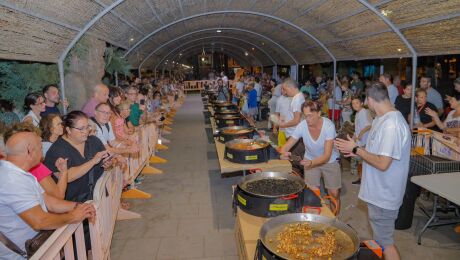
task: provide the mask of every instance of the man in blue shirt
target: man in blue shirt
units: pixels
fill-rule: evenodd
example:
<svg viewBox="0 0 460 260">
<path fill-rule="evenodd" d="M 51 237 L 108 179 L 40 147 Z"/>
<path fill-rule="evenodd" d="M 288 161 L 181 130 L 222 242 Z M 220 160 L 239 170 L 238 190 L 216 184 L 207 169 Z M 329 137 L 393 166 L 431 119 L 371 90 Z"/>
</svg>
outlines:
<svg viewBox="0 0 460 260">
<path fill-rule="evenodd" d="M 48 84 L 50 85 L 46 85 L 43 89 L 43 94 L 45 98 L 45 105 L 46 103 L 45 111 L 40 113 L 40 116 L 43 117 L 47 115 L 48 114 L 57 114 L 61 115 L 61 113 L 58 107 L 57 106 L 62 100 L 62 105 L 67 109 L 68 107 L 68 103 L 66 99 L 60 100 L 58 87 L 54 84 Z"/>
</svg>

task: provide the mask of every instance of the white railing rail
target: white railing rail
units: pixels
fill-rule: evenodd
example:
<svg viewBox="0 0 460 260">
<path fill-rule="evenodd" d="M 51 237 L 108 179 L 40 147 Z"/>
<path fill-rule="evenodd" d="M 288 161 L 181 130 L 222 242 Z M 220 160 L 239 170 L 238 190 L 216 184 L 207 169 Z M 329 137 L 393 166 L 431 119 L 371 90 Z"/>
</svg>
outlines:
<svg viewBox="0 0 460 260">
<path fill-rule="evenodd" d="M 96 210 L 96 217 L 94 223 L 89 223 L 91 242 L 91 255 L 90 259 L 97 260 L 101 260 L 110 259 L 110 248 L 116 220 L 120 204 L 120 200 L 123 186 L 123 170 L 119 167 L 114 167 L 104 173 L 102 177 L 96 183 L 93 195 L 93 200 L 86 203 L 93 203 Z M 36 252 L 31 259 L 35 260 L 44 259 L 54 259 L 58 260 L 62 259 L 71 260 L 75 259 L 82 260 L 87 259 L 83 227 L 82 223 L 70 224 L 57 229 Z M 155 151 L 157 129 L 155 125 L 151 124 L 139 126 L 138 137 L 138 143 L 140 147 L 139 153 L 128 157 L 128 168 L 129 174 L 132 178 L 132 183 L 144 167 L 148 162 L 150 157 Z"/>
</svg>

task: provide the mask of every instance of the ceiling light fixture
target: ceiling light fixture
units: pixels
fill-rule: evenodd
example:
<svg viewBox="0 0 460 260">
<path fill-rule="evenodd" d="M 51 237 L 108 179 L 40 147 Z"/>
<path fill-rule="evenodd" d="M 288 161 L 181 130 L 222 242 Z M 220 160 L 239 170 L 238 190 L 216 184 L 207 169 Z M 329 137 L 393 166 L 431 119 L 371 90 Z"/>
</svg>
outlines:
<svg viewBox="0 0 460 260">
<path fill-rule="evenodd" d="M 400 48 L 398 48 L 397 51 L 400 52 L 403 50 Z"/>
<path fill-rule="evenodd" d="M 248 56 L 249 54 L 246 50 L 244 53 L 245 56 Z"/>
<path fill-rule="evenodd" d="M 202 52 L 200 56 L 201 56 L 201 61 L 204 62 L 205 62 L 206 52 L 205 54 L 204 45 L 203 47 Z"/>
<path fill-rule="evenodd" d="M 223 31 L 219 29 L 216 30 L 217 33 L 221 33 Z"/>
<path fill-rule="evenodd" d="M 381 14 L 387 17 L 388 16 L 393 12 L 389 10 L 386 10 L 382 9 L 381 12 Z"/>
<path fill-rule="evenodd" d="M 133 40 L 134 42 L 134 38 L 130 38 L 131 43 Z"/>
</svg>

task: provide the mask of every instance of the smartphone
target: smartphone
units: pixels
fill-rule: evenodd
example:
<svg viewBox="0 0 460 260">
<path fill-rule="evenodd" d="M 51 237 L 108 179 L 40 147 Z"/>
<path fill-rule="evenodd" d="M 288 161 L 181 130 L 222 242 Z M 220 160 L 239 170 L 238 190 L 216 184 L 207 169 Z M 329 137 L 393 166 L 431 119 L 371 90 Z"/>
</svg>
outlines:
<svg viewBox="0 0 460 260">
<path fill-rule="evenodd" d="M 109 154 L 109 156 L 104 158 L 103 161 L 104 163 L 111 160 L 113 158 L 114 158 L 116 154 L 114 152 L 113 154 Z"/>
<path fill-rule="evenodd" d="M 140 105 L 145 105 L 145 99 L 141 99 L 140 101 Z"/>
</svg>

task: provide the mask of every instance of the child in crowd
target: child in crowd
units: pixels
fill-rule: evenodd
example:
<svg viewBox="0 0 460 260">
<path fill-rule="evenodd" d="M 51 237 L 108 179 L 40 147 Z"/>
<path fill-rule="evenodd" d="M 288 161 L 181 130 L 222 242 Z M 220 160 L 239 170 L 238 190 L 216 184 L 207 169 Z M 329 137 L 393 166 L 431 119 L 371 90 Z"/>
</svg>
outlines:
<svg viewBox="0 0 460 260">
<path fill-rule="evenodd" d="M 356 110 L 355 121 L 355 132 L 353 138 L 357 143 L 361 147 L 365 147 L 367 141 L 368 135 L 368 131 L 370 130 L 372 123 L 372 118 L 370 113 L 368 109 L 364 108 L 364 100 L 356 95 L 352 100 L 352 107 L 355 112 Z M 362 164 L 362 159 L 357 156 L 355 157 L 351 157 L 351 173 L 354 175 L 359 175 L 359 179 L 351 183 L 354 184 L 359 185 L 361 180 Z"/>
</svg>

